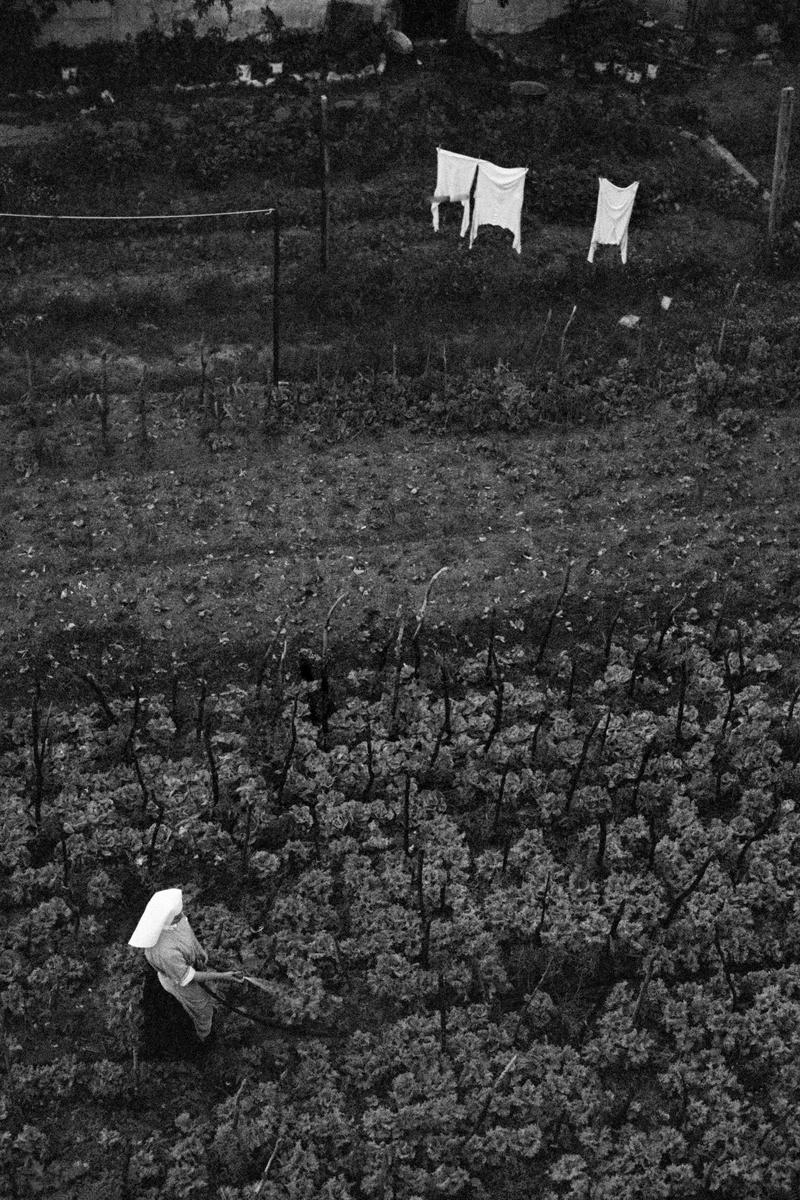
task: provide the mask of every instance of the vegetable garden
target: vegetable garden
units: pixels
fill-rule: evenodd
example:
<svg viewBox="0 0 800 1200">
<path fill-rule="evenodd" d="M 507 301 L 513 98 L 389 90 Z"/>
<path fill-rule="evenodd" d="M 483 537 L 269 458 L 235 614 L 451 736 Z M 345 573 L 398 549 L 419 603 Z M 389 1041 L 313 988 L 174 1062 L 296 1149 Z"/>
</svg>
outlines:
<svg viewBox="0 0 800 1200">
<path fill-rule="evenodd" d="M 798 1183 L 800 1148 L 794 1104 L 798 1035 L 798 692 L 787 692 L 782 667 L 791 654 L 792 626 L 718 618 L 710 625 L 678 603 L 641 629 L 619 608 L 598 641 L 569 634 L 564 625 L 566 578 L 528 651 L 490 632 L 486 646 L 458 662 L 427 643 L 424 607 L 413 628 L 398 624 L 373 664 L 338 677 L 326 652 L 290 673 L 277 638 L 251 682 L 185 698 L 177 684 L 166 694 L 109 699 L 91 676 L 96 703 L 51 712 L 37 692 L 3 733 L 3 898 L 8 915 L 2 964 L 6 1103 L 3 1160 L 13 1195 L 90 1195 L 83 1180 L 129 1196 L 622 1196 L 791 1196 Z M 248 1017 L 225 1010 L 216 1068 L 153 1059 L 141 1039 L 143 963 L 125 944 L 133 914 L 160 881 L 180 880 L 213 959 L 265 977 L 271 992 L 226 997 Z M 142 1113 L 166 1113 L 147 1129 Z"/>
<path fill-rule="evenodd" d="M 445 62 L 331 107 L 332 251 L 329 272 L 318 269 L 316 92 L 283 76 L 269 94 L 200 95 L 181 65 L 181 93 L 136 94 L 133 58 L 117 111 L 84 120 L 69 114 L 51 144 L 9 154 L 0 171 L 4 207 L 96 212 L 281 207 L 285 384 L 269 387 L 269 244 L 250 228 L 80 239 L 2 228 L 0 535 L 0 1193 L 13 1197 L 268 1200 L 654 1200 L 791 1200 L 798 1192 L 800 674 L 797 655 L 798 416 L 797 240 L 790 228 L 766 256 L 758 196 L 708 162 L 679 129 L 704 129 L 703 88 L 675 67 L 645 97 L 565 69 L 556 57 L 545 106 L 521 111 L 485 61 Z M 152 890 L 182 886 L 188 914 L 215 967 L 241 969 L 267 985 L 220 984 L 219 1043 L 202 1059 L 128 937 Z M 490 232 L 467 253 L 451 227 L 434 236 L 428 206 L 435 143 L 534 161 L 521 260 Z M 782 78 L 718 73 L 705 88 L 730 147 L 762 170 L 772 134 L 768 108 Z M 628 267 L 584 263 L 599 168 L 643 181 Z"/>
</svg>

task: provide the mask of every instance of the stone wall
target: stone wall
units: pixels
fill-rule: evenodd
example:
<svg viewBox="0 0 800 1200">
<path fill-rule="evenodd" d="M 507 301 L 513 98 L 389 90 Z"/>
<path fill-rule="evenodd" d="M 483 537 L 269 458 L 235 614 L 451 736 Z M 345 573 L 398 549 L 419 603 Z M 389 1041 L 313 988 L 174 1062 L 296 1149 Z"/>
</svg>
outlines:
<svg viewBox="0 0 800 1200">
<path fill-rule="evenodd" d="M 117 0 L 113 3 L 76 0 L 70 5 L 60 3 L 58 12 L 45 26 L 42 39 L 77 46 L 100 40 L 121 40 L 129 36 L 134 37 L 150 25 L 155 17 L 163 31 L 170 32 L 173 22 L 188 18 L 197 21 L 191 0 Z M 231 21 L 221 4 L 214 7 L 204 20 L 196 22 L 199 34 L 214 26 L 226 29 L 231 39 L 262 31 L 264 0 L 234 0 Z M 269 6 L 288 28 L 313 31 L 323 27 L 328 11 L 329 0 L 269 0 Z"/>
<path fill-rule="evenodd" d="M 509 0 L 506 6 L 502 7 L 494 0 L 469 0 L 467 11 L 467 28 L 479 33 L 516 34 L 528 32 L 541 26 L 545 21 L 562 15 L 568 8 L 568 0 Z"/>
<path fill-rule="evenodd" d="M 169 33 L 174 22 L 186 18 L 196 21 L 192 0 L 117 0 L 113 3 L 76 0 L 70 6 L 60 0 L 58 13 L 44 26 L 43 39 L 78 46 L 101 40 L 119 40 L 135 36 L 150 25 L 155 17 L 163 30 Z M 568 8 L 568 0 L 511 0 L 503 7 L 495 0 L 466 0 L 467 28 L 478 33 L 523 33 L 539 27 L 544 21 L 562 14 Z M 234 0 L 230 22 L 222 5 L 215 6 L 204 20 L 196 23 L 199 34 L 214 26 L 225 28 L 229 37 L 234 38 L 260 32 L 263 27 L 262 9 L 265 0 Z M 324 26 L 332 0 L 268 0 L 270 8 L 288 29 L 316 31 Z M 377 19 L 383 10 L 386 0 L 348 0 L 351 5 L 361 7 Z"/>
</svg>

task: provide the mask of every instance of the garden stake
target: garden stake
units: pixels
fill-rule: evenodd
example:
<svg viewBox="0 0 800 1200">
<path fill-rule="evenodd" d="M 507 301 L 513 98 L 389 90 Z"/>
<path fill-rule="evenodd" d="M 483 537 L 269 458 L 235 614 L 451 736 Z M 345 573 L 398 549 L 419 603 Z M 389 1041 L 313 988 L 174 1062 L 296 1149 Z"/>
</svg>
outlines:
<svg viewBox="0 0 800 1200">
<path fill-rule="evenodd" d="M 535 660 L 534 667 L 538 667 L 541 663 L 553 628 L 554 622 L 565 597 L 569 583 L 571 568 L 571 563 L 568 563 L 562 588 L 557 601 L 550 613 L 547 625 Z"/>
<path fill-rule="evenodd" d="M 501 876 L 505 876 L 507 868 L 510 851 L 512 844 L 513 838 L 511 833 L 508 833 L 504 839 L 503 854 L 501 865 Z"/>
<path fill-rule="evenodd" d="M 283 1135 L 283 1129 L 281 1129 L 278 1134 L 274 1147 L 255 1190 L 255 1195 L 259 1195 L 274 1160 Z"/>
<path fill-rule="evenodd" d="M 321 203 L 321 271 L 326 271 L 328 266 L 329 252 L 329 196 L 328 192 L 329 170 L 329 151 L 327 137 L 327 98 L 326 94 L 320 94 L 320 151 Z"/>
<path fill-rule="evenodd" d="M 735 702 L 735 692 L 732 675 L 730 668 L 729 652 L 726 650 L 724 656 L 724 669 L 725 681 L 729 694 L 728 704 L 720 732 L 720 738 L 724 740 L 726 731 L 730 720 Z"/>
<path fill-rule="evenodd" d="M 180 727 L 178 717 L 178 674 L 173 672 L 171 679 L 171 687 L 170 714 L 176 736 L 179 732 Z"/>
<path fill-rule="evenodd" d="M 280 633 L 284 618 L 282 615 L 278 622 L 278 626 L 274 635 L 267 647 L 261 661 L 256 679 L 255 690 L 256 701 L 260 699 L 261 692 L 268 659 L 276 644 Z"/>
<path fill-rule="evenodd" d="M 580 756 L 568 790 L 564 811 L 564 815 L 568 815 L 569 813 L 576 789 L 587 758 L 590 743 L 599 724 L 600 719 L 599 714 L 594 720 L 585 738 Z"/>
<path fill-rule="evenodd" d="M 676 719 L 675 741 L 680 742 L 682 739 L 682 725 L 684 714 L 685 701 L 688 679 L 688 671 L 685 659 L 681 663 L 681 680 Z"/>
<path fill-rule="evenodd" d="M 541 351 L 544 339 L 548 329 L 552 316 L 552 307 L 550 307 L 539 339 L 533 361 L 535 363 L 538 361 Z"/>
<path fill-rule="evenodd" d="M 654 751 L 656 746 L 656 740 L 654 736 L 645 746 L 637 775 L 634 781 L 633 791 L 631 800 L 633 808 L 633 814 L 637 815 L 637 806 L 639 789 L 644 778 L 648 762 Z"/>
<path fill-rule="evenodd" d="M 644 979 L 641 986 L 634 1011 L 631 1021 L 631 1029 L 635 1028 L 638 1022 L 647 994 L 652 975 L 655 959 L 655 951 L 649 957 Z"/>
<path fill-rule="evenodd" d="M 322 741 L 323 749 L 327 749 L 329 728 L 328 722 L 330 703 L 330 691 L 328 667 L 328 636 L 332 614 L 341 601 L 345 598 L 346 593 L 341 593 L 330 607 L 327 614 L 323 630 L 320 683 L 321 711 Z"/>
<path fill-rule="evenodd" d="M 667 913 L 661 920 L 662 927 L 666 930 L 670 926 L 684 903 L 700 885 L 707 869 L 715 857 L 713 853 L 704 860 L 701 867 L 687 886 L 673 900 Z"/>
<path fill-rule="evenodd" d="M 448 1013 L 446 988 L 443 974 L 440 972 L 438 976 L 438 1003 L 440 1018 L 440 1050 L 442 1054 L 447 1054 L 447 1017 Z"/>
<path fill-rule="evenodd" d="M 280 219 L 279 210 L 275 208 L 273 218 L 273 312 L 272 335 L 272 382 L 273 390 L 278 389 L 280 368 Z"/>
<path fill-rule="evenodd" d="M 603 670 L 607 668 L 609 662 L 614 631 L 623 611 L 623 602 L 617 609 L 608 629 L 605 640 L 604 650 Z"/>
<path fill-rule="evenodd" d="M 32 708 L 32 749 L 34 768 L 34 817 L 37 830 L 41 824 L 41 812 L 44 790 L 44 762 L 49 732 L 50 712 L 52 708 L 51 704 L 46 717 L 43 731 L 40 730 L 40 685 L 37 677 Z"/>
<path fill-rule="evenodd" d="M 618 907 L 612 920 L 606 939 L 606 953 L 610 958 L 611 950 L 611 942 L 615 940 L 617 935 L 617 931 L 625 909 L 627 901 L 623 898 Z"/>
<path fill-rule="evenodd" d="M 451 714 L 451 701 L 449 689 L 449 677 L 448 677 L 446 660 L 443 655 L 441 662 L 441 674 L 443 690 L 444 716 L 444 721 L 443 726 L 447 743 L 452 740 Z"/>
<path fill-rule="evenodd" d="M 141 449 L 146 452 L 149 444 L 149 436 L 147 426 L 146 399 L 144 386 L 145 380 L 145 372 L 143 368 L 141 375 L 138 390 L 139 435 Z"/>
<path fill-rule="evenodd" d="M 94 693 L 102 709 L 109 726 L 118 724 L 118 719 L 112 710 L 101 687 L 95 679 L 89 672 L 79 673 L 79 677 L 86 682 Z"/>
<path fill-rule="evenodd" d="M 143 819 L 150 799 L 150 795 L 145 782 L 139 761 L 135 746 L 131 746 L 130 756 L 142 795 L 142 806 L 141 815 Z"/>
<path fill-rule="evenodd" d="M 571 667 L 565 703 L 565 707 L 568 711 L 571 708 L 577 668 L 577 659 L 573 656 L 571 660 Z"/>
<path fill-rule="evenodd" d="M 102 356 L 102 376 L 101 393 L 98 400 L 102 450 L 107 456 L 110 452 L 108 436 L 109 401 L 108 390 L 107 353 L 105 351 Z"/>
<path fill-rule="evenodd" d="M 405 624 L 404 620 L 401 620 L 397 637 L 396 650 L 396 656 L 391 713 L 390 713 L 392 721 L 395 719 L 398 705 L 402 666 L 401 647 Z"/>
<path fill-rule="evenodd" d="M 598 874 L 602 882 L 604 871 L 604 861 L 607 839 L 607 828 L 608 818 L 606 814 L 600 814 L 598 818 L 599 832 L 599 839 L 596 860 Z"/>
<path fill-rule="evenodd" d="M 375 776 L 373 760 L 373 750 L 371 732 L 371 721 L 367 716 L 365 730 L 366 734 L 367 764 L 368 778 L 363 797 L 361 803 L 366 803 L 369 799 L 374 782 Z"/>
<path fill-rule="evenodd" d="M 535 762 L 537 753 L 538 739 L 541 727 L 547 713 L 543 709 L 538 715 L 531 742 L 530 757 L 531 764 Z"/>
<path fill-rule="evenodd" d="M 291 725 L 290 742 L 284 762 L 276 791 L 276 803 L 280 805 L 284 789 L 288 775 L 292 759 L 295 751 L 297 739 L 296 718 L 298 702 L 297 696 L 295 696 L 293 705 Z"/>
<path fill-rule="evenodd" d="M 744 675 L 746 667 L 744 658 L 743 645 L 743 639 L 741 623 L 737 623 L 737 650 L 739 662 L 739 667 L 740 681 Z"/>
<path fill-rule="evenodd" d="M 200 683 L 200 690 L 197 711 L 195 721 L 196 740 L 199 742 L 203 731 L 204 721 L 204 715 L 206 696 L 206 678 L 202 677 Z"/>
<path fill-rule="evenodd" d="M 577 305 L 574 305 L 562 333 L 560 344 L 560 348 L 556 370 L 559 372 L 561 367 L 564 355 L 566 336 L 574 318 L 577 310 Z"/>
<path fill-rule="evenodd" d="M 784 87 L 781 91 L 775 150 L 768 222 L 768 240 L 772 243 L 779 229 L 783 196 L 786 184 L 792 116 L 794 101 L 794 87 Z"/>
<path fill-rule="evenodd" d="M 448 566 L 443 566 L 436 571 L 428 583 L 424 596 L 417 624 L 411 639 L 415 655 L 415 677 L 418 677 L 419 659 L 418 639 L 422 629 L 432 587 L 434 583 L 441 574 L 448 570 Z"/>
<path fill-rule="evenodd" d="M 740 286 L 740 281 L 737 281 L 723 319 L 720 332 L 717 348 L 717 360 L 719 361 L 721 357 L 727 323 L 732 309 L 737 297 Z"/>
<path fill-rule="evenodd" d="M 730 992 L 732 1004 L 734 1011 L 738 1009 L 739 999 L 733 980 L 729 965 L 723 953 L 721 943 L 719 928 L 718 923 L 715 927 L 714 945 L 719 957 L 726 983 Z"/>
<path fill-rule="evenodd" d="M 212 814 L 216 811 L 220 799 L 218 771 L 211 741 L 209 722 L 205 721 L 203 725 L 202 735 L 209 766 L 212 801 L 210 810 Z"/>
<path fill-rule="evenodd" d="M 497 836 L 499 832 L 500 816 L 503 800 L 507 777 L 511 766 L 510 760 L 506 760 L 502 769 L 499 789 L 497 798 L 495 804 L 494 820 L 492 830 L 492 836 Z"/>
<path fill-rule="evenodd" d="M 761 839 L 771 828 L 780 810 L 780 799 L 776 792 L 773 798 L 773 809 L 769 816 L 756 829 L 751 836 L 745 839 L 737 857 L 734 872 L 734 884 L 738 883 L 741 877 L 747 852 L 755 842 Z"/>
<path fill-rule="evenodd" d="M 148 865 L 148 872 L 152 874 L 153 868 L 153 863 L 158 835 L 165 815 L 165 805 L 160 801 L 151 793 L 151 798 L 156 807 L 157 813 L 147 857 Z"/>
<path fill-rule="evenodd" d="M 494 710 L 493 723 L 483 747 L 483 755 L 487 754 L 495 738 L 500 731 L 503 713 L 504 689 L 504 681 L 498 665 L 495 661 L 495 666 L 496 676 L 494 684 L 495 696 L 495 706 Z"/>
<path fill-rule="evenodd" d="M 533 944 L 540 948 L 542 943 L 541 937 L 547 910 L 548 895 L 551 881 L 551 874 L 548 872 L 540 902 L 540 916 L 532 936 Z"/>
<path fill-rule="evenodd" d="M 490 616 L 489 635 L 487 650 L 487 659 L 485 673 L 485 678 L 488 685 L 492 684 L 492 667 L 496 665 L 494 650 L 496 610 L 493 605 Z"/>
<path fill-rule="evenodd" d="M 206 405 L 206 386 L 208 362 L 208 358 L 206 354 L 205 335 L 201 334 L 199 347 L 200 359 L 200 377 L 198 399 L 198 411 L 201 416 L 204 414 Z"/>
<path fill-rule="evenodd" d="M 140 713 L 140 693 L 139 684 L 137 683 L 134 689 L 134 704 L 131 719 L 130 727 L 123 746 L 121 757 L 124 762 L 129 762 L 131 749 L 137 730 Z"/>
<path fill-rule="evenodd" d="M 656 648 L 656 653 L 660 654 L 662 650 L 664 640 L 676 614 L 687 598 L 685 594 L 678 601 L 669 612 L 662 625 Z"/>
<path fill-rule="evenodd" d="M 411 781 L 410 774 L 406 771 L 405 776 L 403 807 L 403 847 L 406 857 L 410 856 L 410 795 Z"/>
</svg>

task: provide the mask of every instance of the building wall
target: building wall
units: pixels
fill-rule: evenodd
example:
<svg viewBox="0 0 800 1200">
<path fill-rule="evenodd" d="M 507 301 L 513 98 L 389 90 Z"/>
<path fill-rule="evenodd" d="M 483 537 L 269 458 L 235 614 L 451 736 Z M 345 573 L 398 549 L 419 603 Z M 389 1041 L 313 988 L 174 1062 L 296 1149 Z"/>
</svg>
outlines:
<svg viewBox="0 0 800 1200">
<path fill-rule="evenodd" d="M 501 7 L 496 0 L 469 0 L 467 11 L 467 27 L 477 33 L 516 34 L 528 32 L 541 26 L 545 21 L 562 15 L 568 8 L 568 0 L 508 0 L 507 6 Z"/>
<path fill-rule="evenodd" d="M 117 0 L 113 3 L 75 0 L 70 6 L 60 0 L 57 13 L 45 26 L 42 39 L 77 46 L 100 40 L 119 40 L 136 35 L 149 26 L 155 15 L 161 28 L 168 32 L 174 22 L 183 19 L 196 20 L 192 0 Z M 524 33 L 563 13 L 568 6 L 568 0 L 511 0 L 503 7 L 495 0 L 467 0 L 467 28 L 478 33 Z M 198 34 L 214 26 L 227 29 L 229 37 L 234 38 L 260 32 L 263 27 L 262 9 L 265 0 L 233 0 L 233 13 L 230 22 L 223 7 L 217 4 L 197 26 Z M 323 28 L 332 0 L 268 0 L 270 9 L 282 19 L 286 28 L 312 31 Z M 378 19 L 388 0 L 349 0 L 350 4 L 363 8 Z"/>
<path fill-rule="evenodd" d="M 129 35 L 133 37 L 149 26 L 155 16 L 161 28 L 169 32 L 174 22 L 183 19 L 195 20 L 199 34 L 214 26 L 226 28 L 231 39 L 262 31 L 264 0 L 234 0 L 232 18 L 229 23 L 225 9 L 217 4 L 202 21 L 196 21 L 192 0 L 117 0 L 113 3 L 76 0 L 70 6 L 60 1 L 58 13 L 44 26 L 42 39 L 77 46 L 100 40 L 122 40 Z M 287 28 L 312 31 L 321 28 L 327 15 L 330 0 L 269 0 L 269 7 L 284 23 Z"/>
</svg>

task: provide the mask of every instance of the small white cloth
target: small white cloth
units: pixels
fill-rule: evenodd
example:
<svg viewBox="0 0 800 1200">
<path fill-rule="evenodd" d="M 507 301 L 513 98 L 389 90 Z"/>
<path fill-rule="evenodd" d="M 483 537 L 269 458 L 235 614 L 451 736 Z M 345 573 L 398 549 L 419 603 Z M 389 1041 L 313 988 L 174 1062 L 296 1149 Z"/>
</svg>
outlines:
<svg viewBox="0 0 800 1200">
<path fill-rule="evenodd" d="M 129 945 L 139 948 L 149 948 L 155 946 L 163 931 L 182 910 L 182 889 L 173 888 L 156 892 L 149 901 L 128 943 Z"/>
<path fill-rule="evenodd" d="M 593 263 L 596 249 L 599 244 L 619 245 L 622 264 L 627 262 L 628 228 L 639 184 L 638 180 L 625 188 L 618 187 L 605 178 L 600 177 L 595 221 L 588 258 L 589 263 Z"/>
<path fill-rule="evenodd" d="M 513 248 L 521 254 L 521 217 L 527 168 L 504 168 L 480 159 L 475 192 L 469 244 L 471 249 L 479 227 L 484 224 L 496 225 L 511 231 L 513 235 Z"/>
<path fill-rule="evenodd" d="M 441 201 L 461 202 L 463 209 L 462 222 L 460 236 L 464 237 L 469 227 L 469 199 L 472 186 L 479 163 L 479 159 L 437 148 L 437 175 L 434 195 L 431 205 L 433 227 L 438 233 L 439 227 L 439 205 Z"/>
</svg>

